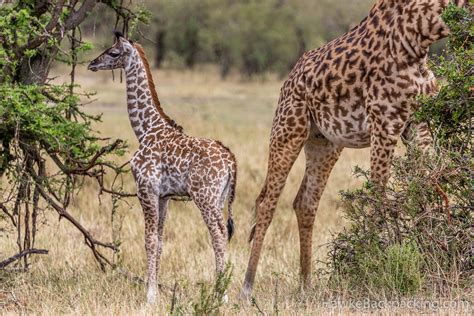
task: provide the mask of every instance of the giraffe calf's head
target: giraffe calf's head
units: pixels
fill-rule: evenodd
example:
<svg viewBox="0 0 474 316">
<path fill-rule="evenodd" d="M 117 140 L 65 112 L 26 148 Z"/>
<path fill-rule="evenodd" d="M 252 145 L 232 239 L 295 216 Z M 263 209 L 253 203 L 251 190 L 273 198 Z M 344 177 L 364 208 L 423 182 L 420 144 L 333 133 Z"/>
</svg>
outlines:
<svg viewBox="0 0 474 316">
<path fill-rule="evenodd" d="M 93 71 L 104 70 L 116 69 L 125 67 L 127 61 L 127 57 L 129 56 L 133 49 L 133 45 L 131 42 L 124 38 L 122 34 L 118 32 L 115 32 L 116 39 L 114 45 L 106 50 L 89 64 L 88 69 Z"/>
</svg>

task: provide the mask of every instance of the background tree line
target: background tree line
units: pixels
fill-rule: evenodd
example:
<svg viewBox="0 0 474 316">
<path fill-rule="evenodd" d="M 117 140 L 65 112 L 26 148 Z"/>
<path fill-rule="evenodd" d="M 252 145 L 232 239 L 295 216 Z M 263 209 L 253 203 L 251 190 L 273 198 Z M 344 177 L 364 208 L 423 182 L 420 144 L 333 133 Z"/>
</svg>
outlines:
<svg viewBox="0 0 474 316">
<path fill-rule="evenodd" d="M 151 1 L 147 0 L 143 3 L 151 14 L 151 23 L 140 31 L 149 41 L 138 37 L 141 43 L 147 46 L 147 50 L 155 53 L 155 66 L 159 67 L 164 65 L 176 68 L 192 68 L 198 64 L 211 63 L 219 66 L 221 74 L 224 78 L 232 69 L 249 76 L 269 71 L 276 72 L 282 75 L 286 74 L 305 51 L 319 46 L 343 33 L 356 24 L 369 12 L 374 0 L 356 0 L 352 1 L 338 0 L 223 0 L 167 0 Z M 107 18 L 99 11 L 89 18 L 87 31 L 102 35 L 110 35 L 112 22 L 106 23 Z"/>
<path fill-rule="evenodd" d="M 138 40 L 147 47 L 147 51 L 155 55 L 155 67 L 166 66 L 177 68 L 192 68 L 198 64 L 218 64 L 222 77 L 227 76 L 232 69 L 245 75 L 250 76 L 270 71 L 285 76 L 297 60 L 305 51 L 318 47 L 344 33 L 366 16 L 375 1 L 371 0 L 238 0 L 160 0 L 156 1 L 144 0 L 143 5 L 150 11 L 151 23 L 138 32 Z M 100 35 L 110 35 L 113 16 L 105 17 L 103 12 L 96 11 L 86 23 L 88 31 Z M 434 47 L 435 52 L 441 52 L 441 44 Z M 107 43 L 111 40 L 108 36 Z"/>
</svg>

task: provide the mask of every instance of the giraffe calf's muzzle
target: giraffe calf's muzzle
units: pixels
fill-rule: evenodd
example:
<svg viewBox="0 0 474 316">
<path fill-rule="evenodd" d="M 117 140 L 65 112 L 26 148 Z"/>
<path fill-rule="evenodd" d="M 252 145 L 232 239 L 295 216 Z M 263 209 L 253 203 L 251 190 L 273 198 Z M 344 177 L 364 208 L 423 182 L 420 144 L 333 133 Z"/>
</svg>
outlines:
<svg viewBox="0 0 474 316">
<path fill-rule="evenodd" d="M 94 72 L 96 72 L 100 69 L 99 68 L 96 64 L 96 62 L 94 59 L 88 66 L 88 70 L 90 70 Z"/>
</svg>

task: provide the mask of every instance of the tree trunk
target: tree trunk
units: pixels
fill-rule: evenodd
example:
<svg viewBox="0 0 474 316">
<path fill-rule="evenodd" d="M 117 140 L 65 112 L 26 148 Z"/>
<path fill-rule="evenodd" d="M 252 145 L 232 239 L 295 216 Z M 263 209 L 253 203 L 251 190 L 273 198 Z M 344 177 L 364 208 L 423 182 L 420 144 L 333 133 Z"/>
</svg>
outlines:
<svg viewBox="0 0 474 316">
<path fill-rule="evenodd" d="M 99 1 L 97 0 L 84 0 L 77 9 L 78 1 L 74 1 L 58 0 L 53 4 L 51 1 L 40 0 L 36 2 L 34 15 L 39 18 L 47 12 L 51 12 L 51 18 L 45 28 L 45 35 L 39 36 L 30 39 L 27 45 L 21 48 L 21 52 L 27 49 L 35 49 L 39 50 L 38 54 L 31 58 L 23 56 L 16 74 L 16 81 L 23 84 L 43 84 L 47 79 L 51 66 L 55 59 L 59 49 L 56 45 L 52 47 L 45 47 L 45 43 L 51 38 L 61 43 L 67 33 L 79 26 L 94 8 Z M 70 13 L 65 21 L 61 22 L 59 18 L 63 12 L 63 8 L 69 6 Z"/>
<path fill-rule="evenodd" d="M 161 30 L 157 32 L 156 37 L 156 55 L 155 62 L 156 68 L 160 68 L 165 56 L 166 50 L 165 44 L 165 40 L 166 32 L 162 30 Z"/>
</svg>

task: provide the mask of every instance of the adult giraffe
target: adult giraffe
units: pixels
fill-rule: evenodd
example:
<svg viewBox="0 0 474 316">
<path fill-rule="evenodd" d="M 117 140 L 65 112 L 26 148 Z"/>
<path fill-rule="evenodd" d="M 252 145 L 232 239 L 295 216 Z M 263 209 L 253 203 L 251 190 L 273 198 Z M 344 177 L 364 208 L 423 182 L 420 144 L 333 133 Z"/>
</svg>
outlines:
<svg viewBox="0 0 474 316">
<path fill-rule="evenodd" d="M 157 277 L 163 245 L 163 233 L 169 200 L 178 197 L 187 197 L 193 200 L 200 210 L 205 223 L 210 233 L 215 254 L 216 268 L 217 274 L 223 272 L 225 260 L 226 244 L 232 237 L 234 226 L 232 215 L 232 206 L 235 196 L 237 165 L 233 153 L 220 142 L 208 139 L 200 139 L 186 135 L 180 126 L 164 113 L 159 101 L 147 59 L 142 47 L 138 44 L 130 42 L 117 32 L 115 44 L 90 63 L 88 69 L 93 71 L 124 68 L 126 78 L 128 111 L 131 124 L 139 143 L 139 147 L 131 161 L 131 167 L 137 187 L 137 195 L 143 209 L 145 224 L 145 245 L 147 256 L 147 303 L 155 303 L 157 292 Z M 224 204 L 227 198 L 228 213 L 227 228 L 223 218 Z"/>
<path fill-rule="evenodd" d="M 366 18 L 357 26 L 344 35 L 319 48 L 305 53 L 296 64 L 282 88 L 271 132 L 267 176 L 261 192 L 256 201 L 256 223 L 252 230 L 250 238 L 253 242 L 250 257 L 241 295 L 246 298 L 250 297 L 265 234 L 272 220 L 278 200 L 290 170 L 300 151 L 304 147 L 306 159 L 305 175 L 293 205 L 297 218 L 300 240 L 301 285 L 303 289 L 310 287 L 312 244 L 312 231 L 316 211 L 328 177 L 341 152 L 344 147 L 357 148 L 370 147 L 371 175 L 373 181 L 382 189 L 389 176 L 389 167 L 397 140 L 401 134 L 405 140 L 416 142 L 423 149 L 430 145 L 431 139 L 425 124 L 410 124 L 410 117 L 416 107 L 415 96 L 436 93 L 436 82 L 426 63 L 429 46 L 435 41 L 448 35 L 448 30 L 440 17 L 450 0 L 378 0 Z M 467 5 L 465 0 L 451 1 L 459 6 Z"/>
</svg>

